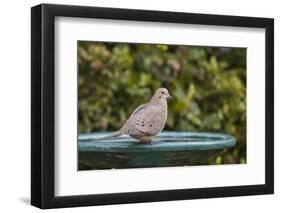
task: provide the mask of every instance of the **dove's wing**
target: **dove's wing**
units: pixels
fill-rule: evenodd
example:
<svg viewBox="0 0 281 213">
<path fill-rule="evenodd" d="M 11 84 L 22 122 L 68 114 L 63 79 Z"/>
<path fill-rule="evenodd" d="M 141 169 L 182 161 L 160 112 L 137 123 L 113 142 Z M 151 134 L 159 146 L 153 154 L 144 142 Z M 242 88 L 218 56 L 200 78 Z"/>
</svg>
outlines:
<svg viewBox="0 0 281 213">
<path fill-rule="evenodd" d="M 139 106 L 133 111 L 133 112 L 131 116 L 136 115 L 134 114 L 141 113 L 139 112 L 146 109 L 148 104 L 143 104 Z"/>
<path fill-rule="evenodd" d="M 126 134 L 133 135 L 141 136 L 154 135 L 161 131 L 164 126 L 162 121 L 161 123 L 161 121 L 165 119 L 164 124 L 166 120 L 165 118 L 165 114 L 161 113 L 161 109 L 159 109 L 159 107 L 149 104 L 143 104 L 136 108 L 125 124 Z"/>
</svg>

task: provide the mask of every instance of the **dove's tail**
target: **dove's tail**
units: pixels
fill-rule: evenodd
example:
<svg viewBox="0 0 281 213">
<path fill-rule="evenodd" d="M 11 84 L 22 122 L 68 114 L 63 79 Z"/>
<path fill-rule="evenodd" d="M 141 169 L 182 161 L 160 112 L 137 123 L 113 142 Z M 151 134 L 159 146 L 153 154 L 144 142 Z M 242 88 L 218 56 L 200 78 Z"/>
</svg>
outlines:
<svg viewBox="0 0 281 213">
<path fill-rule="evenodd" d="M 112 133 L 113 134 L 103 137 L 101 137 L 94 140 L 96 141 L 100 141 L 112 139 L 112 138 L 120 136 L 124 134 L 124 131 L 121 129 L 117 131 Z"/>
</svg>

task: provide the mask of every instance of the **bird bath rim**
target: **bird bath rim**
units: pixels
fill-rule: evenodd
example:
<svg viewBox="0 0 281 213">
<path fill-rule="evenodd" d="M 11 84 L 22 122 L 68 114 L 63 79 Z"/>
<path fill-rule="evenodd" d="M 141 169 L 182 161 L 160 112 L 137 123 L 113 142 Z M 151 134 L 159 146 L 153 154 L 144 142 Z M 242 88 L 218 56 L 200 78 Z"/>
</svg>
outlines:
<svg viewBox="0 0 281 213">
<path fill-rule="evenodd" d="M 229 148 L 235 146 L 236 140 L 233 136 L 221 133 L 201 132 L 174 132 L 166 131 L 158 134 L 156 138 L 158 141 L 152 144 L 140 144 L 134 139 L 128 136 L 122 136 L 114 138 L 109 140 L 99 141 L 95 141 L 95 139 L 111 134 L 111 132 L 87 133 L 79 134 L 78 139 L 79 143 L 78 144 L 79 151 L 86 152 L 163 152 L 170 151 L 205 150 L 213 150 Z"/>
</svg>

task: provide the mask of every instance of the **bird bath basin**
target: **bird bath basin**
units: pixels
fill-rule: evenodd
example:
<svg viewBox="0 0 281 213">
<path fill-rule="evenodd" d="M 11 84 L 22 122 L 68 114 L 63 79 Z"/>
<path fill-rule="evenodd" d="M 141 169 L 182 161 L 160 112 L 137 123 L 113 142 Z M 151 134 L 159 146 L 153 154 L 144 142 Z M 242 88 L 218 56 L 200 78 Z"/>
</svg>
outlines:
<svg viewBox="0 0 281 213">
<path fill-rule="evenodd" d="M 152 144 L 140 144 L 135 140 L 128 136 L 123 136 L 101 141 L 95 141 L 96 138 L 99 138 L 110 134 L 110 131 L 105 133 L 100 133 L 80 134 L 79 137 L 78 147 L 79 153 L 79 170 L 104 169 L 157 167 L 177 166 L 196 165 L 201 165 L 208 164 L 208 160 L 212 157 L 217 155 L 223 150 L 235 146 L 236 142 L 235 137 L 226 134 L 208 133 L 182 132 L 162 132 L 156 136 L 157 141 Z"/>
</svg>

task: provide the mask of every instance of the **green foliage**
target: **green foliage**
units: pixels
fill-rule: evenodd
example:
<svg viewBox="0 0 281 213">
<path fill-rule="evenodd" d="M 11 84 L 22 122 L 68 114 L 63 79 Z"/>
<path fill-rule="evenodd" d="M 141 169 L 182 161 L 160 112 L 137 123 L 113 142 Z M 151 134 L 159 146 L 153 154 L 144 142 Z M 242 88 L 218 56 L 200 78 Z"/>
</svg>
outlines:
<svg viewBox="0 0 281 213">
<path fill-rule="evenodd" d="M 235 148 L 225 151 L 215 159 L 211 159 L 210 163 L 222 164 L 227 163 L 246 163 L 246 48 L 225 48 L 163 45 L 108 43 L 78 41 L 79 90 L 79 132 L 85 132 L 115 130 L 121 127 L 135 107 L 149 100 L 155 89 L 166 86 L 174 98 L 169 104 L 169 113 L 165 130 L 180 131 L 202 131 L 227 133 L 236 137 L 238 144 Z"/>
</svg>

